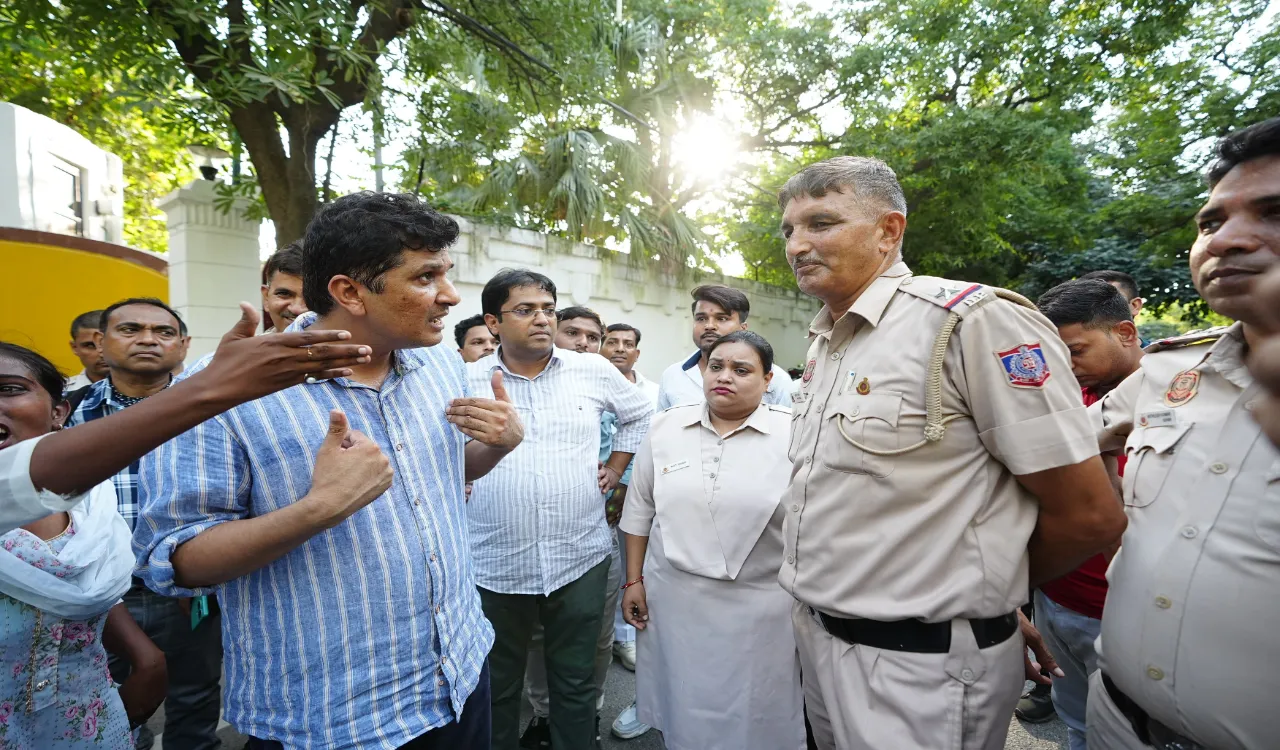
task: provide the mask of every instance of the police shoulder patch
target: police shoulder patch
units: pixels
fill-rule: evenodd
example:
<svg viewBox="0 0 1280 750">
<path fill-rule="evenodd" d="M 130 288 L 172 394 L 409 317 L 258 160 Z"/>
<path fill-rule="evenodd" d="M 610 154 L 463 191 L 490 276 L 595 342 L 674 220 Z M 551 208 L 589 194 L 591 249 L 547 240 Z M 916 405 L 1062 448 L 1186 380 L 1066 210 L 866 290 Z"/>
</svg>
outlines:
<svg viewBox="0 0 1280 750">
<path fill-rule="evenodd" d="M 1009 385 L 1019 388 L 1041 388 L 1051 375 L 1045 355 L 1039 341 L 1021 344 L 1009 350 L 995 352 L 1004 370 Z"/>
</svg>

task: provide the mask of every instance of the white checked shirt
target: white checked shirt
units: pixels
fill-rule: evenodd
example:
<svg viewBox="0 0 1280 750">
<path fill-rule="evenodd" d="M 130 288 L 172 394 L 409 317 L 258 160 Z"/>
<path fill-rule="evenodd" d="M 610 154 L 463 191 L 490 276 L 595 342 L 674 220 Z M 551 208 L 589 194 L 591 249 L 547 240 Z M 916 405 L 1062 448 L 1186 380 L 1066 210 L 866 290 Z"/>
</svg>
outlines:
<svg viewBox="0 0 1280 750">
<path fill-rule="evenodd" d="M 547 595 L 582 576 L 610 554 L 612 546 L 602 496 L 598 489 L 597 468 L 602 413 L 611 412 L 619 417 L 612 450 L 634 454 L 647 431 L 653 411 L 652 402 L 603 357 L 556 348 L 546 368 L 531 380 L 511 372 L 500 359 L 500 350 L 466 367 L 472 396 L 492 398 L 491 371 L 502 368 L 504 386 L 524 423 L 524 441 L 486 476 L 474 482 L 467 508 L 477 585 L 498 593 Z"/>
</svg>

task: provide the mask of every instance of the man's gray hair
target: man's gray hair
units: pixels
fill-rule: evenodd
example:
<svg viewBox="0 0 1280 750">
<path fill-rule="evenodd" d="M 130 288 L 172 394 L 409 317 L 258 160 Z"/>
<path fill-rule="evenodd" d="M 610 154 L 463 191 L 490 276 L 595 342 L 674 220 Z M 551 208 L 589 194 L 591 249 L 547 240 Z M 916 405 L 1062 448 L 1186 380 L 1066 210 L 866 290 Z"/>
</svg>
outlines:
<svg viewBox="0 0 1280 750">
<path fill-rule="evenodd" d="M 839 156 L 809 165 L 789 179 L 778 193 L 779 207 L 785 210 L 787 204 L 793 199 L 800 196 L 821 197 L 830 192 L 842 193 L 849 191 L 858 198 L 872 200 L 884 208 L 906 214 L 907 206 L 904 194 L 893 170 L 881 160 L 869 157 Z"/>
</svg>

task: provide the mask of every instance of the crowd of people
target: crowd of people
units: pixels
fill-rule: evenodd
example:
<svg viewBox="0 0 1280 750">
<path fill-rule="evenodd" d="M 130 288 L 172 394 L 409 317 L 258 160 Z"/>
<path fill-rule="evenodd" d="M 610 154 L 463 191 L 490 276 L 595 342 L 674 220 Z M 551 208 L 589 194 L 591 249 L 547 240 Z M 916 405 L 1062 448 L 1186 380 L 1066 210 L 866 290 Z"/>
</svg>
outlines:
<svg viewBox="0 0 1280 750">
<path fill-rule="evenodd" d="M 1034 721 L 1062 717 L 1073 749 L 1266 749 L 1280 641 L 1268 635 L 1269 595 L 1280 579 L 1280 117 L 1228 135 L 1218 145 L 1188 269 L 1205 305 L 1232 324 L 1145 344 L 1135 322 L 1144 300 L 1130 275 L 1102 269 L 1065 282 L 1032 301 L 1000 288 L 914 274 L 901 257 L 908 207 L 894 172 L 876 158 L 840 157 L 806 166 L 779 191 L 785 252 L 801 291 L 822 302 L 797 379 L 777 363 L 772 345 L 749 327 L 750 301 L 743 291 L 712 283 L 691 291 L 691 352 L 650 381 L 638 369 L 643 331 L 582 306 L 560 307 L 555 280 L 532 269 L 503 269 L 484 285 L 480 313 L 453 326 L 456 348 L 444 344 L 447 314 L 461 301 L 449 277 L 458 224 L 411 195 L 357 193 L 324 205 L 301 240 L 278 251 L 263 267 L 261 314 L 250 304 L 214 353 L 183 369 L 189 340 L 183 319 L 159 299 L 128 298 L 74 320 L 70 346 L 85 368 L 69 380 L 38 352 L 0 342 L 0 684 L 0 748 L 150 748 L 145 722 L 164 701 L 166 747 L 215 748 L 220 715 L 248 737 L 250 748 L 589 749 L 600 746 L 605 676 L 614 657 L 636 672 L 636 701 L 610 724 L 623 740 L 658 730 L 668 750 L 1003 749 L 1011 715 Z"/>
</svg>

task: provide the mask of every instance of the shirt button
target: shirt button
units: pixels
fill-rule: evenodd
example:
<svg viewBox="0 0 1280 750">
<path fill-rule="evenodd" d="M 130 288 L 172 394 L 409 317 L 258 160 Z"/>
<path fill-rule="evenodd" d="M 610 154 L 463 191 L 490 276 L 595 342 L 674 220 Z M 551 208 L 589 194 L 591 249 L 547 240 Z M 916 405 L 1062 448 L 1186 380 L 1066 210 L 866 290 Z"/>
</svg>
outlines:
<svg viewBox="0 0 1280 750">
<path fill-rule="evenodd" d="M 724 443 L 723 439 L 718 439 L 717 444 L 718 446 L 722 446 Z"/>
<path fill-rule="evenodd" d="M 713 457 L 713 462 L 718 463 L 720 459 L 719 457 Z"/>
<path fill-rule="evenodd" d="M 786 559 L 787 563 L 790 564 L 794 564 L 794 556 L 792 555 L 788 555 Z"/>
<path fill-rule="evenodd" d="M 1196 528 L 1191 526 L 1186 526 L 1181 529 L 1181 534 L 1184 538 L 1191 539 L 1195 538 L 1197 536 L 1198 532 Z"/>
<path fill-rule="evenodd" d="M 436 561 L 436 557 L 434 553 L 430 554 L 429 559 L 432 563 Z"/>
<path fill-rule="evenodd" d="M 716 478 L 716 474 L 714 473 L 710 473 L 708 477 L 712 479 Z"/>
<path fill-rule="evenodd" d="M 1216 462 L 1209 467 L 1211 472 L 1215 474 L 1223 474 L 1227 472 L 1228 468 L 1227 464 L 1220 462 Z"/>
<path fill-rule="evenodd" d="M 805 462 L 807 463 L 811 463 L 812 461 L 812 457 L 810 456 L 806 456 L 805 458 Z"/>
<path fill-rule="evenodd" d="M 855 407 L 850 410 L 849 415 L 850 416 L 857 416 L 859 412 L 859 408 Z"/>
<path fill-rule="evenodd" d="M 967 669 L 967 668 L 961 671 L 961 676 L 964 681 L 972 681 L 974 678 L 974 673 L 971 669 Z"/>
<path fill-rule="evenodd" d="M 443 664 L 447 664 L 448 660 L 447 656 L 442 656 L 441 659 L 441 663 Z"/>
<path fill-rule="evenodd" d="M 396 450 L 398 451 L 402 451 L 403 449 L 403 444 L 399 442 L 396 446 Z"/>
<path fill-rule="evenodd" d="M 420 498 L 415 498 L 414 503 L 416 505 L 421 505 L 421 501 Z"/>
<path fill-rule="evenodd" d="M 840 352 L 835 352 L 830 355 L 830 359 L 834 361 L 838 360 L 842 357 Z"/>
<path fill-rule="evenodd" d="M 797 504 L 793 504 L 792 508 L 790 509 L 794 512 L 799 512 L 801 507 Z"/>
<path fill-rule="evenodd" d="M 441 679 L 439 680 L 438 681 L 438 685 L 442 687 L 446 685 L 446 681 L 442 679 Z"/>
<path fill-rule="evenodd" d="M 1151 666 L 1146 671 L 1148 677 L 1153 680 L 1162 680 L 1164 676 L 1163 671 L 1157 667 Z"/>
<path fill-rule="evenodd" d="M 1166 597 L 1162 596 L 1158 596 L 1155 600 L 1155 604 L 1158 608 L 1165 609 L 1169 609 L 1172 603 L 1171 600 Z"/>
</svg>

